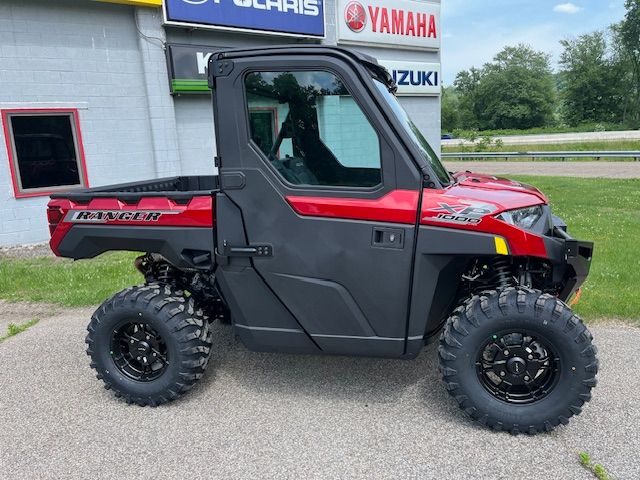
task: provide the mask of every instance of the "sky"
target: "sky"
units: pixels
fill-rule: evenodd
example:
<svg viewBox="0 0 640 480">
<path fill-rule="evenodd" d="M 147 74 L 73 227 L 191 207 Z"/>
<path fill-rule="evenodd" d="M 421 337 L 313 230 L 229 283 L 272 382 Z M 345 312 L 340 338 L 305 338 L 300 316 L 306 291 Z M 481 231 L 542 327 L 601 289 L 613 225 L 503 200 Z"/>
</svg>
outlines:
<svg viewBox="0 0 640 480">
<path fill-rule="evenodd" d="M 623 19 L 625 12 L 623 0 L 520 0 L 442 0 L 442 64 L 444 84 L 448 86 L 455 80 L 456 73 L 473 66 L 481 67 L 505 46 L 526 43 L 534 49 L 551 54 L 554 68 L 562 48 L 559 43 L 561 39 L 574 38 L 582 34 L 605 28 Z"/>
</svg>

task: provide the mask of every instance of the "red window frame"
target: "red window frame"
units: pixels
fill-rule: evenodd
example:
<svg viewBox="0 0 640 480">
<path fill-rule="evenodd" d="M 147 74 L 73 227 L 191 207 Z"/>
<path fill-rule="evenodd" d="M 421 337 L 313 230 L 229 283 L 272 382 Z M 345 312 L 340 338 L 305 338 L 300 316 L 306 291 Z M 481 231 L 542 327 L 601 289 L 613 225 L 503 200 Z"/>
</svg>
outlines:
<svg viewBox="0 0 640 480">
<path fill-rule="evenodd" d="M 0 117 L 2 121 L 11 177 L 15 198 L 25 198 L 43 196 L 47 196 L 55 192 L 79 187 L 82 188 L 89 188 L 86 163 L 79 117 L 78 109 L 74 108 L 16 108 L 14 109 L 0 109 Z M 66 114 L 71 116 L 73 124 L 73 129 L 75 133 L 75 144 L 77 148 L 77 161 L 80 168 L 80 184 L 46 188 L 35 191 L 28 191 L 32 189 L 22 189 L 18 182 L 18 164 L 14 154 L 13 132 L 11 131 L 9 117 L 13 114 L 27 115 Z"/>
</svg>

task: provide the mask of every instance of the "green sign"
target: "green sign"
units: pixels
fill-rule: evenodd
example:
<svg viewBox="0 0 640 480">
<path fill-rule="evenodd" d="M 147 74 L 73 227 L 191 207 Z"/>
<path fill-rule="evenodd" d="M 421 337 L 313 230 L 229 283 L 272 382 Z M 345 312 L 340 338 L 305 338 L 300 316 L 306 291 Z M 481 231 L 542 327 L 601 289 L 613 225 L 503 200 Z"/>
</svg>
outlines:
<svg viewBox="0 0 640 480">
<path fill-rule="evenodd" d="M 167 44 L 167 57 L 171 94 L 192 93 L 209 93 L 207 77 L 207 67 L 209 59 L 213 52 L 225 49 L 225 47 L 217 46 L 188 45 L 180 44 Z"/>
</svg>

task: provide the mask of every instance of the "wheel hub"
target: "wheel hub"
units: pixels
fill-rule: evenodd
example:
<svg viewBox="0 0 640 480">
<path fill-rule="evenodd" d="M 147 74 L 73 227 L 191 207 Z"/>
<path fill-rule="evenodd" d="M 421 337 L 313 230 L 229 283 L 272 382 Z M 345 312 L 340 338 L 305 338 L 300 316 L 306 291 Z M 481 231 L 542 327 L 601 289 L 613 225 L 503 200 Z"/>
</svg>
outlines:
<svg viewBox="0 0 640 480">
<path fill-rule="evenodd" d="M 511 374 L 520 376 L 524 374 L 527 368 L 527 362 L 519 357 L 515 356 L 510 358 L 506 363 L 507 369 Z"/>
</svg>

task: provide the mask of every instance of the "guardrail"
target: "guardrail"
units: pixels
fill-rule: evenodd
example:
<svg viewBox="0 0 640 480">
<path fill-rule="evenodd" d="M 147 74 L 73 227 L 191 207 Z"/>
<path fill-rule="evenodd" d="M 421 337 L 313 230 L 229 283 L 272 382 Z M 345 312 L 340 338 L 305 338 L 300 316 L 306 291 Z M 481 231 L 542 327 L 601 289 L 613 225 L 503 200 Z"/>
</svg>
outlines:
<svg viewBox="0 0 640 480">
<path fill-rule="evenodd" d="M 568 158 L 592 158 L 598 160 L 605 158 L 631 158 L 636 161 L 640 161 L 640 151 L 544 151 L 542 152 L 448 152 L 441 155 L 443 159 L 488 159 L 503 158 L 506 160 L 515 158 L 520 159 L 527 158 L 531 158 L 532 160 L 546 158 L 560 158 L 563 162 Z"/>
</svg>

